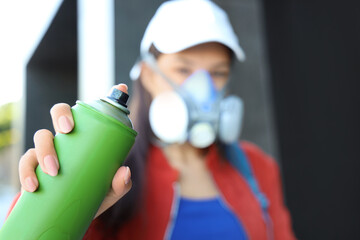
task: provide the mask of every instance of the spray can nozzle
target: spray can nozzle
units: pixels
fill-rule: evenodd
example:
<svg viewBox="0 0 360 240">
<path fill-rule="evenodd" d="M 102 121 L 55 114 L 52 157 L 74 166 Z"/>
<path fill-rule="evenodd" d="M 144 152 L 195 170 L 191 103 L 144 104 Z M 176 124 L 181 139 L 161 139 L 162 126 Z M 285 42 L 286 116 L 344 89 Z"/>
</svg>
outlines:
<svg viewBox="0 0 360 240">
<path fill-rule="evenodd" d="M 119 90 L 115 88 L 113 88 L 109 96 L 106 97 L 113 101 L 125 107 L 127 107 L 126 103 L 127 103 L 129 96 L 128 94 Z"/>
</svg>

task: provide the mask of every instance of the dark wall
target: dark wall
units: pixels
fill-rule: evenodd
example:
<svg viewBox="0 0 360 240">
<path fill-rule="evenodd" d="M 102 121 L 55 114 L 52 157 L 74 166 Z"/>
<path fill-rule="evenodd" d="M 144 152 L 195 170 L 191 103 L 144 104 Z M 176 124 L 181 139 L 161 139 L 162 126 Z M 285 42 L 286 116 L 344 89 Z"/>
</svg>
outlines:
<svg viewBox="0 0 360 240">
<path fill-rule="evenodd" d="M 292 213 L 295 230 L 299 239 L 360 239 L 359 203 L 360 199 L 360 145 L 359 130 L 360 116 L 359 108 L 360 100 L 359 88 L 360 70 L 359 66 L 360 50 L 360 20 L 359 15 L 360 3 L 355 1 L 351 3 L 340 2 L 300 1 L 264 1 L 266 32 L 271 67 L 272 85 L 281 157 L 288 205 Z"/>
<path fill-rule="evenodd" d="M 42 128 L 53 129 L 50 116 L 50 109 L 55 103 L 64 102 L 73 106 L 77 98 L 77 6 L 76 1 L 70 0 L 64 0 L 52 22 L 28 63 L 26 71 L 26 102 L 25 131 L 25 149 L 33 147 L 33 135 L 37 130 Z"/>
</svg>

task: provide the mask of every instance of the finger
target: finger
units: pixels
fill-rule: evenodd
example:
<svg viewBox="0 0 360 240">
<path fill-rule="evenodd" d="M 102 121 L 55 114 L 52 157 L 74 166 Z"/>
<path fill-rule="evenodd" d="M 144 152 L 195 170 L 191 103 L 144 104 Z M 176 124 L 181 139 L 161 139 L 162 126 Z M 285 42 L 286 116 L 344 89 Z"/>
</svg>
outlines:
<svg viewBox="0 0 360 240">
<path fill-rule="evenodd" d="M 132 186 L 131 177 L 131 173 L 129 167 L 121 166 L 118 170 L 115 175 L 112 182 L 112 187 L 103 201 L 98 211 L 95 216 L 95 218 L 109 208 L 114 204 L 121 198 L 130 190 Z"/>
<path fill-rule="evenodd" d="M 111 94 L 112 90 L 113 89 L 115 88 L 123 92 L 128 93 L 128 86 L 125 84 L 122 83 L 114 86 L 113 86 L 109 92 L 109 96 Z"/>
<path fill-rule="evenodd" d="M 44 129 L 37 131 L 34 136 L 34 140 L 36 156 L 42 170 L 44 172 L 49 175 L 54 176 L 56 176 L 58 172 L 59 166 L 59 164 L 53 142 L 54 137 L 52 133 L 48 130 Z"/>
<path fill-rule="evenodd" d="M 108 195 L 116 197 L 125 195 L 131 187 L 130 185 L 131 181 L 131 173 L 130 168 L 126 166 L 123 166 L 119 168 L 114 177 L 112 183 L 112 188 L 109 194 Z"/>
<path fill-rule="evenodd" d="M 74 122 L 71 110 L 71 108 L 68 104 L 62 103 L 58 103 L 60 104 L 56 104 L 51 108 L 50 112 L 54 128 L 56 133 L 67 133 L 71 132 L 74 126 Z"/>
<path fill-rule="evenodd" d="M 19 176 L 21 185 L 23 190 L 30 192 L 34 192 L 38 187 L 39 184 L 35 172 L 35 170 L 38 165 L 35 149 L 32 148 L 27 151 L 21 158 L 19 164 Z"/>
</svg>

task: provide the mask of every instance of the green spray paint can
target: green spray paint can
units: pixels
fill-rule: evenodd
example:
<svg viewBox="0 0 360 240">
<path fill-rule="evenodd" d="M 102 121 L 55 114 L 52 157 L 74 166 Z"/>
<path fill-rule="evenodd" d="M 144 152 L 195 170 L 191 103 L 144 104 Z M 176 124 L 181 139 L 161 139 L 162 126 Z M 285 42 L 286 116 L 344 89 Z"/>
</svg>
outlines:
<svg viewBox="0 0 360 240">
<path fill-rule="evenodd" d="M 123 162 L 134 143 L 137 134 L 133 129 L 131 121 L 128 117 L 129 111 L 126 105 L 128 95 L 114 88 L 109 97 L 87 103 L 77 101 L 76 105 L 71 108 L 75 124 L 73 131 L 67 134 L 55 134 L 54 143 L 60 164 L 60 168 L 57 177 L 52 177 L 42 172 L 39 166 L 36 171 L 39 182 L 39 188 L 35 193 L 23 192 L 16 205 L 0 230 L 0 240 L 77 240 L 82 238 L 111 186 L 112 179 L 116 172 Z"/>
</svg>

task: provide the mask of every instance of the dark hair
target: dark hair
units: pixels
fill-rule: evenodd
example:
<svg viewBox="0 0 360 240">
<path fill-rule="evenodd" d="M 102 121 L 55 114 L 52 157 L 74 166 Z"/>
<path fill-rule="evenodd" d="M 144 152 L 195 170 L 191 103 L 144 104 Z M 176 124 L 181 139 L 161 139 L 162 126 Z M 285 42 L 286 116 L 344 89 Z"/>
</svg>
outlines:
<svg viewBox="0 0 360 240">
<path fill-rule="evenodd" d="M 110 234 L 115 235 L 121 226 L 135 215 L 138 208 L 139 210 L 140 201 L 142 197 L 144 181 L 144 173 L 150 141 L 152 133 L 149 122 L 148 113 L 151 100 L 151 96 L 144 88 L 141 82 L 141 78 L 134 82 L 131 100 L 129 108 L 131 113 L 130 114 L 135 130 L 138 132 L 135 143 L 126 160 L 124 165 L 129 166 L 131 170 L 132 188 L 130 191 L 115 204 L 101 215 L 98 217 L 104 227 L 103 231 L 108 235 Z"/>
</svg>

